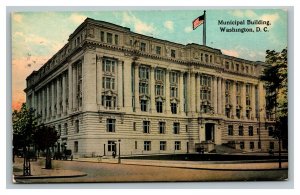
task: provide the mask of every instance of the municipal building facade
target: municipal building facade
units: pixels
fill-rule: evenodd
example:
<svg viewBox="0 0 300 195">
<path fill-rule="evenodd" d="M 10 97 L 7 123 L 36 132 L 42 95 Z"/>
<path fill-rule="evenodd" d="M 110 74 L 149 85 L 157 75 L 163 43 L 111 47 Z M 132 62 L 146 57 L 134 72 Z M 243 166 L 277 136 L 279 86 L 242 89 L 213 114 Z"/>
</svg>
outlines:
<svg viewBox="0 0 300 195">
<path fill-rule="evenodd" d="M 114 150 L 118 151 L 120 143 L 121 155 L 193 153 L 202 148 L 207 152 L 226 147 L 243 152 L 266 152 L 270 149 L 277 150 L 279 144 L 273 137 L 274 124 L 273 117 L 265 111 L 266 104 L 264 84 L 258 79 L 266 65 L 262 62 L 256 62 L 225 55 L 218 49 L 196 44 L 190 44 L 184 45 L 135 33 L 124 27 L 102 21 L 87 18 L 69 37 L 67 44 L 61 49 L 38 70 L 33 72 L 27 77 L 26 100 L 28 106 L 34 108 L 39 116 L 38 122 L 55 127 L 60 135 L 56 149 L 71 149 L 75 157 L 99 155 L 111 155 Z"/>
</svg>

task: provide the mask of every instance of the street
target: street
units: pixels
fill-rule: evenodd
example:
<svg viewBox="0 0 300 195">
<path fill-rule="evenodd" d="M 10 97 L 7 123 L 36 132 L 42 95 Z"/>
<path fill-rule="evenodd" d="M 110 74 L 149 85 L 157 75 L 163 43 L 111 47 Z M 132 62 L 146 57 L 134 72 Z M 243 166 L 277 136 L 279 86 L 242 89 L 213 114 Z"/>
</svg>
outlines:
<svg viewBox="0 0 300 195">
<path fill-rule="evenodd" d="M 24 183 L 55 183 L 68 182 L 66 183 L 75 182 L 153 182 L 170 181 L 174 182 L 187 181 L 254 181 L 281 180 L 280 178 L 288 178 L 288 170 L 270 170 L 246 171 L 238 170 L 240 171 L 226 170 L 225 171 L 219 170 L 206 170 L 179 168 L 136 165 L 122 164 L 101 163 L 89 162 L 67 161 L 53 161 L 54 168 L 56 169 L 81 171 L 86 173 L 88 176 L 69 178 L 56 178 L 34 179 L 18 179 L 17 182 Z M 242 165 L 237 163 L 237 167 Z"/>
</svg>

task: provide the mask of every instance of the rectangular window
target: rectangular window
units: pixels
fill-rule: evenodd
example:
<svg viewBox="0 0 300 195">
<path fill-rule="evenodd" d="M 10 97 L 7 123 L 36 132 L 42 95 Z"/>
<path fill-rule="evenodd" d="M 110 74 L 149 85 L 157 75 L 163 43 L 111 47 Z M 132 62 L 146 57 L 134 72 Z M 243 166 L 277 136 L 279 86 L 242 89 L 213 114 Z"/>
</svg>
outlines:
<svg viewBox="0 0 300 195">
<path fill-rule="evenodd" d="M 137 142 L 136 140 L 135 143 L 135 149 L 138 149 Z"/>
<path fill-rule="evenodd" d="M 274 142 L 270 142 L 269 145 L 269 149 L 272 149 L 273 151 L 274 147 Z"/>
<path fill-rule="evenodd" d="M 66 122 L 64 125 L 65 135 L 68 135 L 68 124 Z"/>
<path fill-rule="evenodd" d="M 174 149 L 177 150 L 181 150 L 181 142 L 179 141 L 175 141 L 175 145 Z"/>
<path fill-rule="evenodd" d="M 156 101 L 156 109 L 157 113 L 162 113 L 163 111 L 163 105 L 161 104 L 164 104 L 160 101 Z"/>
<path fill-rule="evenodd" d="M 162 84 L 159 84 L 155 85 L 155 95 L 158 96 L 163 96 L 164 94 L 164 86 Z"/>
<path fill-rule="evenodd" d="M 236 114 L 237 118 L 240 118 L 240 109 L 236 109 Z"/>
<path fill-rule="evenodd" d="M 149 134 L 150 132 L 150 121 L 143 121 L 143 133 L 145 133 Z"/>
<path fill-rule="evenodd" d="M 249 106 L 250 106 L 251 102 L 250 97 L 248 96 L 246 96 L 246 105 Z"/>
<path fill-rule="evenodd" d="M 139 85 L 139 93 L 142 94 L 148 94 L 148 83 L 142 82 L 140 82 Z"/>
<path fill-rule="evenodd" d="M 250 149 L 253 150 L 254 148 L 254 142 L 250 142 Z"/>
<path fill-rule="evenodd" d="M 246 110 L 246 118 L 249 119 L 250 119 L 250 110 Z"/>
<path fill-rule="evenodd" d="M 175 103 L 171 103 L 171 110 L 172 114 L 177 114 L 177 104 Z"/>
<path fill-rule="evenodd" d="M 230 81 L 226 81 L 226 85 L 225 88 L 226 92 L 229 92 L 230 90 L 231 82 Z"/>
<path fill-rule="evenodd" d="M 107 119 L 107 132 L 115 132 L 115 127 L 116 119 Z"/>
<path fill-rule="evenodd" d="M 249 84 L 246 84 L 246 95 L 250 95 L 251 92 L 251 88 Z"/>
<path fill-rule="evenodd" d="M 166 149 L 166 141 L 160 141 L 160 149 L 161 151 L 165 151 Z"/>
<path fill-rule="evenodd" d="M 244 134 L 243 130 L 243 126 L 239 126 L 239 136 L 243 136 Z"/>
<path fill-rule="evenodd" d="M 165 134 L 165 122 L 159 122 L 159 133 L 161 134 Z"/>
<path fill-rule="evenodd" d="M 78 143 L 78 141 L 74 141 L 74 153 L 78 153 L 79 149 L 78 151 L 79 148 Z"/>
<path fill-rule="evenodd" d="M 165 74 L 163 69 L 156 69 L 155 74 L 155 80 L 158 81 L 164 81 L 164 74 Z"/>
<path fill-rule="evenodd" d="M 268 132 L 269 136 L 274 136 L 274 132 L 273 127 L 268 127 Z"/>
<path fill-rule="evenodd" d="M 253 126 L 249 126 L 248 133 L 249 136 L 253 136 Z"/>
<path fill-rule="evenodd" d="M 79 120 L 75 120 L 75 133 L 79 133 Z"/>
<path fill-rule="evenodd" d="M 116 145 L 115 141 L 108 141 L 108 146 L 107 144 L 108 148 L 108 151 L 111 152 L 116 151 Z"/>
<path fill-rule="evenodd" d="M 115 35 L 115 45 L 118 45 L 119 41 L 119 36 L 117 35 Z"/>
<path fill-rule="evenodd" d="M 228 125 L 228 135 L 233 136 L 233 125 Z"/>
<path fill-rule="evenodd" d="M 161 47 L 160 46 L 156 46 L 156 53 L 157 55 L 161 55 Z"/>
<path fill-rule="evenodd" d="M 236 64 L 236 71 L 239 71 L 239 64 Z"/>
<path fill-rule="evenodd" d="M 106 77 L 101 78 L 103 79 L 102 84 L 102 88 L 104 89 L 108 89 L 115 90 L 115 80 L 114 78 Z"/>
<path fill-rule="evenodd" d="M 259 140 L 258 145 L 258 149 L 261 149 L 261 142 Z"/>
<path fill-rule="evenodd" d="M 146 50 L 146 43 L 142 42 L 141 42 L 140 46 L 140 50 L 143 52 L 147 51 Z"/>
<path fill-rule="evenodd" d="M 107 43 L 112 44 L 112 34 L 111 33 L 107 33 Z"/>
<path fill-rule="evenodd" d="M 133 130 L 136 131 L 136 122 L 133 122 Z"/>
<path fill-rule="evenodd" d="M 144 151 L 151 151 L 151 141 L 144 141 Z"/>
<path fill-rule="evenodd" d="M 170 72 L 170 83 L 177 84 L 178 82 L 178 76 L 177 72 Z"/>
<path fill-rule="evenodd" d="M 186 132 L 188 132 L 188 125 L 186 125 Z"/>
<path fill-rule="evenodd" d="M 172 98 L 176 97 L 174 98 L 178 97 L 178 91 L 177 87 L 172 86 L 170 89 L 170 94 Z"/>
<path fill-rule="evenodd" d="M 173 133 L 175 134 L 179 134 L 180 132 L 180 123 L 176 122 L 174 122 L 173 125 Z"/>
<path fill-rule="evenodd" d="M 244 149 L 244 142 L 240 142 L 240 149 Z"/>
<path fill-rule="evenodd" d="M 147 112 L 147 100 L 141 100 L 141 111 L 146 112 Z"/>
<path fill-rule="evenodd" d="M 176 57 L 176 51 L 172 49 L 171 50 L 171 57 L 174 58 Z"/>
<path fill-rule="evenodd" d="M 58 125 L 58 134 L 61 135 L 61 125 Z"/>
<path fill-rule="evenodd" d="M 225 63 L 225 68 L 228 69 L 229 69 L 229 62 L 227 60 Z"/>
<path fill-rule="evenodd" d="M 149 78 L 149 67 L 141 66 L 139 69 L 139 77 L 140 79 L 144 79 L 148 80 Z"/>
<path fill-rule="evenodd" d="M 225 111 L 227 119 L 228 118 L 230 118 L 230 108 L 226 108 Z"/>
<path fill-rule="evenodd" d="M 104 61 L 103 59 L 102 66 L 102 71 L 104 72 L 108 72 L 115 73 L 116 60 L 115 62 L 115 60 L 105 59 Z"/>
<path fill-rule="evenodd" d="M 101 31 L 101 36 L 100 34 L 101 40 L 101 42 L 104 42 L 104 33 L 105 32 Z"/>
</svg>

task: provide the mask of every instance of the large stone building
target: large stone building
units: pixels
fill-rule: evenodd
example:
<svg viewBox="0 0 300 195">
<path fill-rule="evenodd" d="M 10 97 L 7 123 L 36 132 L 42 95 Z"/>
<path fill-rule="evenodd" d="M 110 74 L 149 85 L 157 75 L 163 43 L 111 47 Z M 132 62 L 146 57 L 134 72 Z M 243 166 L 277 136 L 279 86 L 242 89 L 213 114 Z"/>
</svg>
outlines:
<svg viewBox="0 0 300 195">
<path fill-rule="evenodd" d="M 254 62 L 222 54 L 221 50 L 197 44 L 190 44 L 184 45 L 131 32 L 129 28 L 87 18 L 69 37 L 67 44 L 61 49 L 38 70 L 28 76 L 26 92 L 28 106 L 36 108 L 36 114 L 40 115 L 39 123 L 54 126 L 60 132 L 59 149 L 66 147 L 72 150 L 75 156 L 102 155 L 111 155 L 120 142 L 121 155 L 196 152 L 198 148 L 204 147 L 207 152 L 219 147 L 229 147 L 248 152 L 255 151 L 267 151 L 271 148 L 276 150 L 278 143 L 272 136 L 274 124 L 271 117 L 266 115 L 264 86 L 259 77 L 266 66 L 263 62 Z"/>
</svg>

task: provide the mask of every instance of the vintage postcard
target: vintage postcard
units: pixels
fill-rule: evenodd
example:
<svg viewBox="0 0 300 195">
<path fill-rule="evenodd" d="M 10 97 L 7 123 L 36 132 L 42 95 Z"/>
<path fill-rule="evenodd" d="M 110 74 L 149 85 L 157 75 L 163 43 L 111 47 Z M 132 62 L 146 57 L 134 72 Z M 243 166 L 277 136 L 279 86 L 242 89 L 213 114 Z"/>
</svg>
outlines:
<svg viewBox="0 0 300 195">
<path fill-rule="evenodd" d="M 284 9 L 203 9 L 199 8 L 184 10 L 145 9 L 131 10 L 103 10 L 88 12 L 15 12 L 11 14 L 12 58 L 13 179 L 15 183 L 75 183 L 98 182 L 160 182 L 205 181 L 282 181 L 288 179 L 288 132 L 287 87 L 288 11 Z"/>
</svg>

